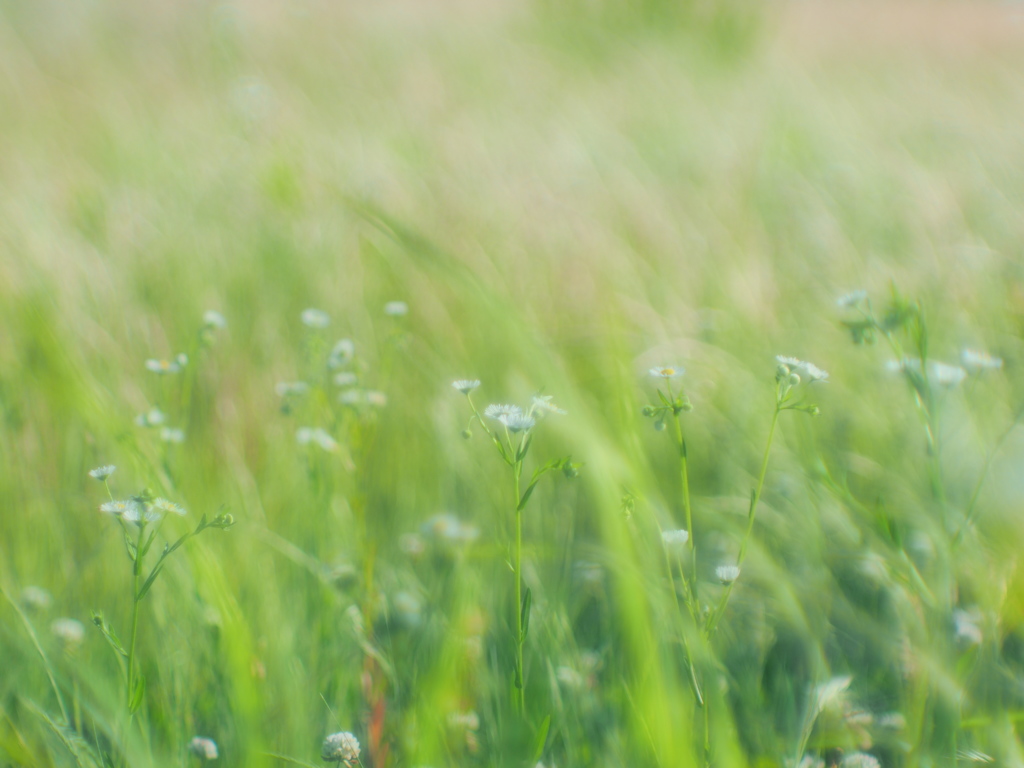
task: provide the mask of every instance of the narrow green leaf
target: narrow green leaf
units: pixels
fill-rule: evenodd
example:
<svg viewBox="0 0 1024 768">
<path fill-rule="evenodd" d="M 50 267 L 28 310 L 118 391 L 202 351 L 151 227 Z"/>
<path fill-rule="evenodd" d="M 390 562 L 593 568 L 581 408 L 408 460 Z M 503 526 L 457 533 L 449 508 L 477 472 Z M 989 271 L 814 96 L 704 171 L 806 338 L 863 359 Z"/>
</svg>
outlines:
<svg viewBox="0 0 1024 768">
<path fill-rule="evenodd" d="M 522 634 L 520 639 L 520 643 L 525 642 L 528 633 L 532 602 L 532 591 L 527 587 L 523 600 L 521 608 L 521 618 Z"/>
<path fill-rule="evenodd" d="M 516 462 L 522 461 L 526 455 L 532 442 L 533 435 L 531 432 L 522 443 L 516 453 L 515 458 Z"/>
<path fill-rule="evenodd" d="M 135 714 L 141 706 L 145 695 L 146 685 L 145 677 L 140 674 L 136 681 L 135 688 L 129 706 L 129 710 L 130 714 Z"/>
<path fill-rule="evenodd" d="M 532 481 L 524 493 L 517 507 L 517 511 L 521 511 L 527 504 L 531 495 L 539 482 L 539 478 Z"/>
<path fill-rule="evenodd" d="M 543 754 L 551 724 L 551 714 L 549 713 L 542 721 L 537 732 L 534 745 L 534 754 L 530 762 L 535 763 L 539 762 Z"/>
<path fill-rule="evenodd" d="M 140 589 L 136 599 L 137 601 L 141 601 L 151 588 L 156 578 L 162 569 L 162 558 L 161 562 L 156 565 Z"/>
</svg>

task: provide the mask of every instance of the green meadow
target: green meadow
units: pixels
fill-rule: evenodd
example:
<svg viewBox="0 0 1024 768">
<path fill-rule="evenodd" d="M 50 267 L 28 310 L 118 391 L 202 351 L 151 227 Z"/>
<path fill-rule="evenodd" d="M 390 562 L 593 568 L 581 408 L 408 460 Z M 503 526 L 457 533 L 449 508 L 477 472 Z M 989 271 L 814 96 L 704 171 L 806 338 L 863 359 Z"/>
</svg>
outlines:
<svg viewBox="0 0 1024 768">
<path fill-rule="evenodd" d="M 1009 3 L 752 3 L 724 0 L 155 3 L 0 0 L 0 767 L 323 766 L 382 768 L 774 767 L 911 768 L 1024 764 L 1024 620 L 1022 434 L 1024 331 L 1024 50 Z"/>
</svg>

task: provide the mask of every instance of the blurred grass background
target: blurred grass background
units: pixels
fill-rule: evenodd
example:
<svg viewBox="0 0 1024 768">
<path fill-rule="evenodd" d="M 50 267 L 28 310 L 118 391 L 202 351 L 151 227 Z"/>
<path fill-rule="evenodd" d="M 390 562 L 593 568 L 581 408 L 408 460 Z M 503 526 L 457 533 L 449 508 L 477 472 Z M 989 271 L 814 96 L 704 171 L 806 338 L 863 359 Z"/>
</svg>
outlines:
<svg viewBox="0 0 1024 768">
<path fill-rule="evenodd" d="M 791 756 L 812 686 L 848 673 L 858 706 L 875 713 L 904 711 L 910 733 L 873 740 L 887 764 L 930 764 L 899 670 L 914 640 L 914 592 L 901 576 L 904 553 L 879 534 L 883 509 L 925 550 L 944 537 L 928 494 L 923 440 L 907 387 L 884 372 L 885 348 L 854 348 L 839 321 L 836 296 L 861 287 L 882 302 L 893 284 L 923 302 L 935 357 L 954 361 L 963 346 L 990 349 L 1007 368 L 942 397 L 942 463 L 951 507 L 966 507 L 988 452 L 1020 403 L 1024 133 L 1020 13 L 1011 4 L 961 3 L 536 2 L 36 3 L 0 0 L 0 583 L 10 595 L 37 584 L 55 596 L 37 631 L 90 722 L 113 727 L 120 693 L 114 661 L 91 625 L 77 657 L 62 656 L 46 631 L 52 614 L 88 620 L 92 608 L 127 627 L 129 567 L 89 468 L 113 462 L 120 496 L 150 487 L 200 514 L 229 508 L 239 525 L 191 542 L 146 599 L 140 639 L 149 691 L 132 765 L 183 764 L 183 747 L 196 732 L 217 739 L 225 765 L 272 765 L 267 750 L 313 761 L 324 733 L 350 729 L 366 740 L 365 650 L 350 620 L 372 558 L 381 616 L 369 633 L 386 663 L 388 765 L 526 765 L 534 736 L 512 725 L 507 693 L 511 577 L 504 563 L 511 491 L 489 444 L 459 438 L 468 415 L 450 380 L 479 376 L 478 403 L 520 401 L 541 390 L 570 412 L 537 432 L 536 461 L 568 453 L 585 464 L 578 481 L 542 485 L 527 518 L 527 579 L 536 597 L 527 664 L 535 718 L 553 714 L 543 760 L 559 766 L 695 764 L 694 711 L 660 568 L 656 528 L 682 525 L 673 449 L 638 413 L 653 392 L 645 370 L 667 362 L 685 365 L 695 531 L 706 539 L 705 573 L 734 555 L 771 416 L 775 354 L 804 356 L 831 372 L 818 419 L 783 418 L 753 550 L 723 626 L 713 704 L 716 765 L 781 764 Z M 1011 434 L 980 497 L 980 529 L 958 554 L 959 599 L 993 617 L 965 688 L 965 740 L 1018 765 L 1017 713 L 1024 712 L 1020 658 L 1021 439 Z M 352 337 L 369 383 L 389 398 L 380 415 L 351 427 L 355 467 L 295 444 L 296 415 L 283 414 L 274 384 L 302 377 L 309 341 L 298 315 L 312 306 L 332 317 L 322 343 Z M 12 765 L 73 765 L 28 704 L 54 712 L 44 670 L 16 613 L 0 605 L 0 762 Z M 197 379 L 189 412 L 173 412 L 175 385 L 144 370 L 143 360 L 189 350 L 205 309 L 221 310 L 229 327 L 191 368 Z M 472 547 L 412 559 L 399 540 L 447 510 L 480 529 Z M 184 445 L 167 447 L 133 418 L 157 404 L 188 434 Z M 476 750 L 448 724 L 448 713 L 474 710 L 481 716 Z M 399 593 L 417 600 L 419 620 L 399 620 Z M 390 300 L 408 302 L 408 317 L 384 316 Z"/>
</svg>

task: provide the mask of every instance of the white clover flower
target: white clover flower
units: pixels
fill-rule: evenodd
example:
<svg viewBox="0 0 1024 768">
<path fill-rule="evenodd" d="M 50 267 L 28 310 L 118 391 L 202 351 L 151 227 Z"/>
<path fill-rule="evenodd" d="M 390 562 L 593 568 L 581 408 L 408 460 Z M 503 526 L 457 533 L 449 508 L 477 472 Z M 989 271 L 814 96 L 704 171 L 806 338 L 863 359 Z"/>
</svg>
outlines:
<svg viewBox="0 0 1024 768">
<path fill-rule="evenodd" d="M 867 292 L 864 290 L 855 290 L 840 297 L 837 301 L 837 305 L 842 308 L 850 308 L 855 307 L 867 299 Z"/>
<path fill-rule="evenodd" d="M 513 415 L 522 415 L 522 410 L 519 406 L 508 404 L 491 404 L 486 407 L 484 411 L 484 416 L 501 422 L 503 417 L 507 417 Z"/>
<path fill-rule="evenodd" d="M 405 316 L 408 312 L 408 305 L 402 301 L 392 301 L 385 304 L 384 309 L 384 313 L 389 316 L 396 317 Z"/>
<path fill-rule="evenodd" d="M 555 405 L 552 401 L 552 396 L 534 396 L 532 400 L 532 406 L 529 412 L 542 414 L 549 413 L 564 415 L 568 412 Z"/>
<path fill-rule="evenodd" d="M 326 313 L 321 310 L 313 308 L 308 308 L 303 310 L 300 316 L 301 322 L 308 327 L 312 329 L 322 329 L 327 327 L 330 322 L 330 318 Z"/>
<path fill-rule="evenodd" d="M 179 360 L 155 359 L 146 359 L 145 366 L 148 371 L 159 374 L 172 374 L 180 372 L 182 365 Z"/>
<path fill-rule="evenodd" d="M 162 425 L 166 418 L 163 412 L 158 407 L 152 407 L 147 411 L 138 415 L 134 421 L 138 426 L 150 428 Z"/>
<path fill-rule="evenodd" d="M 301 445 L 307 445 L 313 442 L 326 452 L 333 452 L 337 451 L 339 446 L 335 439 L 322 428 L 301 427 L 296 432 L 296 440 Z"/>
<path fill-rule="evenodd" d="M 515 433 L 527 431 L 536 425 L 536 420 L 531 416 L 521 413 L 502 415 L 499 420 L 510 432 Z"/>
<path fill-rule="evenodd" d="M 480 380 L 475 380 L 461 379 L 453 382 L 452 387 L 465 395 L 467 395 L 473 390 L 480 386 Z"/>
<path fill-rule="evenodd" d="M 321 756 L 324 761 L 341 763 L 349 768 L 357 762 L 360 754 L 360 746 L 358 740 L 351 732 L 340 732 L 329 735 L 323 742 Z"/>
<path fill-rule="evenodd" d="M 165 427 L 160 430 L 160 437 L 163 442 L 179 444 L 184 442 L 185 438 L 185 432 L 178 428 Z"/>
<path fill-rule="evenodd" d="M 677 529 L 673 530 L 666 530 L 662 532 L 661 537 L 665 547 L 677 554 L 681 554 L 689 540 L 689 531 L 682 529 Z"/>
<path fill-rule="evenodd" d="M 186 513 L 186 510 L 181 506 L 163 498 L 158 497 L 152 500 L 151 505 L 152 509 L 166 513 L 173 513 L 183 517 Z"/>
<path fill-rule="evenodd" d="M 116 470 L 116 465 L 105 465 L 91 470 L 88 474 L 95 479 L 102 482 L 108 479 Z"/>
<path fill-rule="evenodd" d="M 654 367 L 649 370 L 650 375 L 658 378 L 669 379 L 683 375 L 685 372 L 685 368 L 674 366 L 667 366 L 663 367 Z"/>
<path fill-rule="evenodd" d="M 327 367 L 333 370 L 346 366 L 353 360 L 355 353 L 355 347 L 354 343 L 351 339 L 345 338 L 337 341 L 333 347 L 327 359 Z"/>
<path fill-rule="evenodd" d="M 729 585 L 735 582 L 738 578 L 740 574 L 740 567 L 733 565 L 723 565 L 717 567 L 715 573 L 720 582 L 725 585 Z"/>
<path fill-rule="evenodd" d="M 776 357 L 777 362 L 786 367 L 791 372 L 806 379 L 810 383 L 827 381 L 829 377 L 829 373 L 808 362 L 792 357 L 780 355 Z"/>
<path fill-rule="evenodd" d="M 352 372 L 339 372 L 333 376 L 333 383 L 337 386 L 342 388 L 356 386 L 358 382 L 358 376 Z"/>
<path fill-rule="evenodd" d="M 1001 369 L 1003 366 L 1003 360 L 988 353 L 983 351 L 968 349 L 963 349 L 961 353 L 961 361 L 968 370 L 975 371 Z"/>
<path fill-rule="evenodd" d="M 52 601 L 50 593 L 46 590 L 37 586 L 27 586 L 21 593 L 20 597 L 22 604 L 31 610 L 40 611 L 47 609 L 50 605 Z"/>
<path fill-rule="evenodd" d="M 224 316 L 219 312 L 215 310 L 207 310 L 203 315 L 203 324 L 206 329 L 213 330 L 223 329 L 227 327 L 227 322 Z"/>
<path fill-rule="evenodd" d="M 876 757 L 867 753 L 859 752 L 852 752 L 845 755 L 840 762 L 840 768 L 880 768 L 880 763 Z"/>
<path fill-rule="evenodd" d="M 51 631 L 60 642 L 64 645 L 67 650 L 72 650 L 76 648 L 83 642 L 85 634 L 84 624 L 72 618 L 57 618 L 51 625 Z"/>
<path fill-rule="evenodd" d="M 275 386 L 275 391 L 278 396 L 283 397 L 298 396 L 306 394 L 309 390 L 309 385 L 303 381 L 296 381 L 294 382 L 278 382 Z"/>
<path fill-rule="evenodd" d="M 218 758 L 219 754 L 217 745 L 212 739 L 196 736 L 189 743 L 189 750 L 192 755 L 202 760 L 214 760 Z"/>
</svg>

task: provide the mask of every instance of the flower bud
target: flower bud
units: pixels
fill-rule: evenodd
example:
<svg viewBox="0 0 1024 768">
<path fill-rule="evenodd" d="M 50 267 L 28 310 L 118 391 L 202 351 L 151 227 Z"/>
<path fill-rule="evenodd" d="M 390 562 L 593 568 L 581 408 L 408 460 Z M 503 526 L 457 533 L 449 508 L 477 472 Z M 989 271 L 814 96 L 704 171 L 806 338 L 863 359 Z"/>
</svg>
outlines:
<svg viewBox="0 0 1024 768">
<path fill-rule="evenodd" d="M 641 412 L 644 417 L 652 417 L 655 415 L 656 411 L 655 407 L 651 405 L 647 405 L 643 407 Z"/>
<path fill-rule="evenodd" d="M 461 436 L 465 439 L 468 440 L 472 438 L 472 432 L 468 427 L 461 432 Z"/>
</svg>

